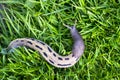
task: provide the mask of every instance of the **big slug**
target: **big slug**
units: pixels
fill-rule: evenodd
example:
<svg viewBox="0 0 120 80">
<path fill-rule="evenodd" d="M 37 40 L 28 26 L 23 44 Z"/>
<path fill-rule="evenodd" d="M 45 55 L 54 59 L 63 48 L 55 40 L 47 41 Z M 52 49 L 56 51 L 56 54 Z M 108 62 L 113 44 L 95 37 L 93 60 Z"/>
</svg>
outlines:
<svg viewBox="0 0 120 80">
<path fill-rule="evenodd" d="M 71 54 L 70 54 L 66 56 L 62 56 L 58 54 L 50 47 L 45 43 L 39 40 L 38 40 L 31 38 L 22 38 L 16 39 L 11 42 L 7 48 L 7 50 L 10 50 L 16 48 L 20 46 L 23 46 L 31 48 L 37 51 L 44 57 L 46 61 L 50 63 L 52 65 L 56 67 L 63 68 L 65 68 L 73 66 L 79 59 L 82 55 L 84 51 L 85 46 L 83 40 L 81 36 L 78 32 L 78 31 L 75 26 L 76 25 L 69 27 L 69 26 L 64 24 L 64 26 L 68 28 L 69 30 L 70 28 L 70 32 L 72 36 L 74 42 L 72 48 Z"/>
</svg>

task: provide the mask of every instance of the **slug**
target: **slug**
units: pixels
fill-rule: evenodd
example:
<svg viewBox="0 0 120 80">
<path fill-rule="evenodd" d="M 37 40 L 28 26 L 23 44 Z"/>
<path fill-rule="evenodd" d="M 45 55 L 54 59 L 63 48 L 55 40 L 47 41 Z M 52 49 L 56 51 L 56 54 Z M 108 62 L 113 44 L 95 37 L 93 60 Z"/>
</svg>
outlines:
<svg viewBox="0 0 120 80">
<path fill-rule="evenodd" d="M 70 32 L 72 36 L 74 42 L 73 45 L 71 54 L 70 54 L 66 56 L 62 56 L 58 54 L 50 47 L 45 43 L 39 40 L 38 40 L 31 38 L 24 38 L 16 39 L 11 42 L 7 48 L 8 51 L 12 49 L 16 48 L 20 46 L 23 46 L 31 48 L 38 51 L 45 59 L 45 60 L 51 64 L 52 65 L 56 67 L 63 68 L 65 68 L 73 66 L 79 59 L 82 55 L 84 51 L 85 46 L 83 40 L 81 36 L 78 32 L 75 26 L 76 25 L 69 27 L 69 26 L 64 24 L 64 26 L 68 28 L 69 30 L 70 28 Z"/>
</svg>

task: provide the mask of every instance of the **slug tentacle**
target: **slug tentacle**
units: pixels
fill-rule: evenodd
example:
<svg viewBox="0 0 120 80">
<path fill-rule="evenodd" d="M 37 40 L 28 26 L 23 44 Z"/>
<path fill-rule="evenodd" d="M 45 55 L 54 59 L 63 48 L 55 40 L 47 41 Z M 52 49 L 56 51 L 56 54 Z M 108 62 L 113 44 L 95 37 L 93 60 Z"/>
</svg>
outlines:
<svg viewBox="0 0 120 80">
<path fill-rule="evenodd" d="M 79 34 L 76 28 L 75 29 L 75 25 L 70 27 L 69 26 L 64 24 L 64 26 L 65 26 L 70 29 L 71 34 L 74 41 L 73 47 L 72 49 L 72 53 L 70 55 L 66 56 L 62 56 L 58 54 L 45 43 L 41 41 L 31 38 L 23 38 L 17 39 L 12 41 L 7 48 L 7 50 L 12 50 L 10 49 L 16 48 L 20 46 L 25 46 L 33 49 L 38 51 L 48 62 L 54 66 L 61 68 L 64 68 L 73 66 L 79 59 L 83 53 L 84 51 L 84 47 L 85 49 L 84 43 L 82 38 Z"/>
</svg>

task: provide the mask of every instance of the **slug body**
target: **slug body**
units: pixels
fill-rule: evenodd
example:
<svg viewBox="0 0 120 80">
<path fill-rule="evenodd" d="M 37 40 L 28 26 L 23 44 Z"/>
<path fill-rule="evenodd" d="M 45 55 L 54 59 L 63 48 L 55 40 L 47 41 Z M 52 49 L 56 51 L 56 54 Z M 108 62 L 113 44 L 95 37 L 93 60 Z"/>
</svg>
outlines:
<svg viewBox="0 0 120 80">
<path fill-rule="evenodd" d="M 56 67 L 63 68 L 65 68 L 73 66 L 79 59 L 83 53 L 84 51 L 84 46 L 85 48 L 84 43 L 82 37 L 80 36 L 76 28 L 75 27 L 75 26 L 70 27 L 66 25 L 65 26 L 69 28 L 73 39 L 74 40 L 73 49 L 72 47 L 72 52 L 71 54 L 66 56 L 62 56 L 58 54 L 45 43 L 41 41 L 35 39 L 29 38 L 22 38 L 14 40 L 10 43 L 7 49 L 8 50 L 12 50 L 10 49 L 16 48 L 20 46 L 25 46 L 33 49 L 38 51 L 49 63 Z"/>
</svg>

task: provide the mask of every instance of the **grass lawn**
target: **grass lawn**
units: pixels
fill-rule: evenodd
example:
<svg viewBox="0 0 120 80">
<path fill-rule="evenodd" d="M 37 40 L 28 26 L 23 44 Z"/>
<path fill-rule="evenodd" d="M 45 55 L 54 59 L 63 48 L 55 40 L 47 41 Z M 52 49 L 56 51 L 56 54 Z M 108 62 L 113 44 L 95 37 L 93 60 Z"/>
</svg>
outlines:
<svg viewBox="0 0 120 80">
<path fill-rule="evenodd" d="M 2 0 L 4 1 L 0 1 L 0 4 L 4 3 L 5 6 L 0 11 L 0 51 L 7 47 L 11 41 L 15 39 L 20 38 L 28 37 L 37 39 L 42 41 L 46 43 L 52 47 L 55 51 L 61 55 L 66 55 L 70 54 L 73 42 L 69 31 L 66 27 L 63 26 L 63 23 L 70 25 L 74 25 L 75 20 L 77 20 L 77 24 L 76 27 L 81 34 L 83 38 L 85 45 L 85 51 L 83 55 L 79 61 L 72 67 L 64 69 L 58 68 L 55 67 L 51 65 L 40 55 L 39 55 L 37 51 L 34 51 L 28 48 L 22 47 L 18 49 L 15 50 L 12 54 L 8 54 L 6 55 L 0 54 L 0 79 L 3 80 L 120 80 L 120 0 Z"/>
</svg>

